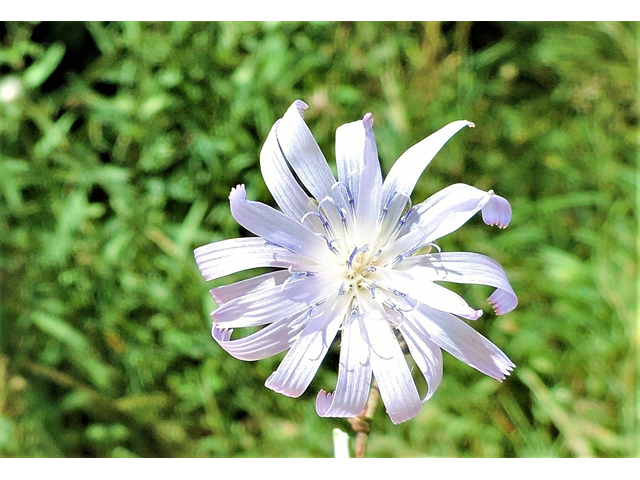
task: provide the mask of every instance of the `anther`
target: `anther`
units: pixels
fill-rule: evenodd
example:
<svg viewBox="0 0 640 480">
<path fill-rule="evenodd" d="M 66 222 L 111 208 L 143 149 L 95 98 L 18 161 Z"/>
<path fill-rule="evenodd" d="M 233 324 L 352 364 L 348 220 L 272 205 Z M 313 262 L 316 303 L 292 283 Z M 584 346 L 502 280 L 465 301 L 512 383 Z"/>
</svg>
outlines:
<svg viewBox="0 0 640 480">
<path fill-rule="evenodd" d="M 364 252 L 368 251 L 369 247 L 368 243 L 359 248 L 355 247 L 347 261 L 347 265 L 349 269 L 352 269 L 352 265 L 353 261 L 355 258 L 355 256 L 362 252 Z"/>
</svg>

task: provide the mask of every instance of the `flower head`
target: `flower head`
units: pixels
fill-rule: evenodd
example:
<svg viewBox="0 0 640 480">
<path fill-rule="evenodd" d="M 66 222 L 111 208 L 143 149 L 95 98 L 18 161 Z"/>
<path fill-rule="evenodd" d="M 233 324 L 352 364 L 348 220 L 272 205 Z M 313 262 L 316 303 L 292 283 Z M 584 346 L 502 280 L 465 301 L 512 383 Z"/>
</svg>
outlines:
<svg viewBox="0 0 640 480">
<path fill-rule="evenodd" d="M 372 376 L 376 379 L 382 400 L 394 424 L 413 418 L 439 385 L 443 372 L 442 349 L 483 373 L 501 381 L 515 367 L 510 358 L 461 319 L 477 320 L 483 312 L 470 307 L 464 299 L 436 282 L 483 284 L 497 288 L 488 300 L 498 315 L 514 310 L 518 300 L 501 266 L 491 258 L 475 253 L 441 252 L 435 241 L 460 227 L 480 210 L 485 223 L 505 228 L 512 217 L 509 203 L 500 196 L 463 184 L 453 184 L 414 206 L 409 198 L 420 175 L 443 145 L 458 131 L 473 124 L 467 121 L 454 121 L 407 150 L 395 163 L 383 183 L 374 136 L 372 114 L 366 114 L 362 120 L 341 126 L 336 133 L 337 182 L 302 116 L 307 105 L 296 100 L 271 130 L 260 154 L 262 175 L 280 210 L 247 199 L 243 184 L 231 190 L 229 198 L 234 219 L 257 237 L 226 240 L 197 248 L 194 256 L 204 278 L 210 280 L 250 268 L 274 267 L 280 270 L 210 290 L 219 308 L 212 313 L 214 338 L 228 353 L 241 360 L 253 361 L 287 351 L 277 370 L 265 381 L 268 388 L 295 398 L 305 391 L 340 331 L 340 352 L 337 384 L 334 393 L 319 392 L 316 403 L 318 415 L 330 417 L 357 417 L 367 402 Z M 401 347 L 401 339 L 428 383 L 427 397 L 421 399 Z M 264 326 L 245 338 L 231 339 L 234 328 Z"/>
</svg>

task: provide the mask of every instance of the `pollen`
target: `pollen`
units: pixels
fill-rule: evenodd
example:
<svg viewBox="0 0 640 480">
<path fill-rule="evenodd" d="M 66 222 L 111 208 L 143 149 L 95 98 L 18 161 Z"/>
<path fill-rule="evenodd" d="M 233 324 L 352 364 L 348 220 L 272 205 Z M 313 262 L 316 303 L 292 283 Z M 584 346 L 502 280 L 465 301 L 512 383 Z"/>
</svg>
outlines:
<svg viewBox="0 0 640 480">
<path fill-rule="evenodd" d="M 369 245 L 365 245 L 361 247 L 354 247 L 350 255 L 345 261 L 345 271 L 346 281 L 349 291 L 358 287 L 372 291 L 372 286 L 375 282 L 368 278 L 376 269 L 375 264 L 380 252 L 373 252 L 369 251 Z"/>
</svg>

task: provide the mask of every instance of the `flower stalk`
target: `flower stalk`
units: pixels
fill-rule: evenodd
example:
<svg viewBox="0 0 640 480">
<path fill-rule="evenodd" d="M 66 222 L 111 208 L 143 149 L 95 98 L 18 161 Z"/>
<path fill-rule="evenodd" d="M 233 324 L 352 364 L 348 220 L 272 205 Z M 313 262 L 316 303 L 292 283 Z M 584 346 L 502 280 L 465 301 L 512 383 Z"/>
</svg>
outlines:
<svg viewBox="0 0 640 480">
<path fill-rule="evenodd" d="M 366 406 L 360 414 L 356 417 L 352 417 L 348 419 L 356 435 L 355 458 L 365 458 L 367 444 L 371 431 L 374 414 L 380 397 L 378 386 L 374 380 Z"/>
</svg>

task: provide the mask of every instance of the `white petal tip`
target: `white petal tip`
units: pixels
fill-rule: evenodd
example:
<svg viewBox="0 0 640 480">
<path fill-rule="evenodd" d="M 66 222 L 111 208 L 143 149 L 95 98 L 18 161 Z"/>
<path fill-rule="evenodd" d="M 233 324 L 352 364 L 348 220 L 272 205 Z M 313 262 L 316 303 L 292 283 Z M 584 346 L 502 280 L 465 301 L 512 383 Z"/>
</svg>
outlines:
<svg viewBox="0 0 640 480">
<path fill-rule="evenodd" d="M 293 104 L 300 114 L 302 117 L 303 112 L 307 109 L 308 109 L 308 105 L 304 102 L 301 100 L 295 100 Z"/>
<path fill-rule="evenodd" d="M 370 129 L 373 127 L 373 117 L 372 113 L 368 112 L 370 113 L 366 113 L 363 118 L 363 121 L 365 128 Z"/>
<path fill-rule="evenodd" d="M 333 393 L 328 393 L 324 390 L 320 390 L 316 398 L 316 411 L 319 416 L 324 417 L 327 413 L 331 405 L 332 401 Z"/>
<path fill-rule="evenodd" d="M 387 410 L 387 414 L 388 414 L 393 424 L 399 424 L 409 420 L 415 417 L 419 412 L 420 412 L 422 401 L 417 408 L 400 412 L 391 412 Z"/>
<path fill-rule="evenodd" d="M 278 372 L 273 372 L 267 379 L 264 386 L 276 392 L 289 397 L 296 398 L 303 394 L 304 390 L 300 391 L 296 391 L 292 389 L 284 387 L 280 382 L 276 381 L 276 373 Z"/>
<path fill-rule="evenodd" d="M 468 127 L 471 128 L 475 128 L 475 124 L 472 122 L 467 121 Z"/>
<path fill-rule="evenodd" d="M 480 318 L 483 314 L 483 311 L 481 310 L 476 310 L 467 318 L 470 320 L 476 320 Z"/>
<path fill-rule="evenodd" d="M 503 367 L 502 372 L 501 370 L 502 376 L 498 377 L 495 379 L 502 383 L 504 381 L 509 377 L 511 373 L 516 366 L 513 363 L 509 363 L 507 366 Z"/>
<path fill-rule="evenodd" d="M 231 191 L 229 195 L 229 200 L 237 199 L 241 199 L 242 200 L 246 199 L 246 190 L 244 184 L 240 184 L 235 187 L 231 189 Z"/>
</svg>

